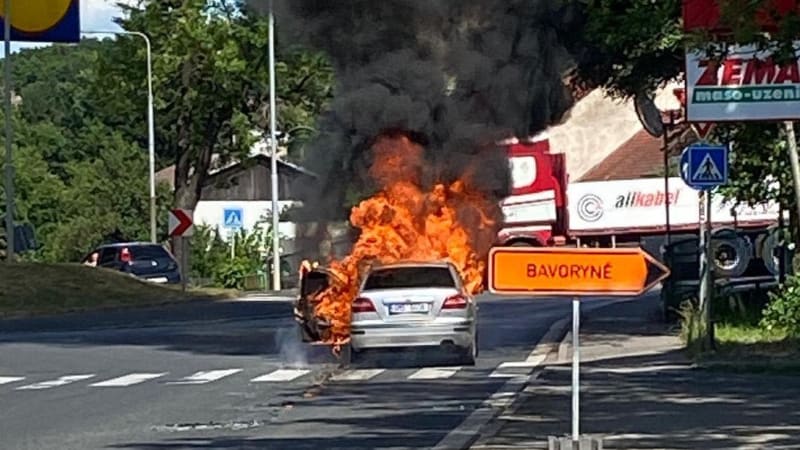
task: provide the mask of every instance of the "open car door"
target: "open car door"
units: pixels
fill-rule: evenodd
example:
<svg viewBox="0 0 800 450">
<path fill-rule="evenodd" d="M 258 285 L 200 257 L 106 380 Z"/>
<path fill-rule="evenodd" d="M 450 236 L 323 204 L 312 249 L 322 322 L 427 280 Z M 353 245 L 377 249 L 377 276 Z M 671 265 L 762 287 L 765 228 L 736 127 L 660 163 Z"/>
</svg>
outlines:
<svg viewBox="0 0 800 450">
<path fill-rule="evenodd" d="M 294 317 L 300 328 L 303 342 L 316 342 L 324 340 L 330 325 L 327 321 L 322 318 L 317 316 L 315 312 L 318 301 L 317 296 L 330 285 L 330 273 L 326 270 L 322 268 L 312 268 L 306 261 L 301 265 L 300 274 L 298 296 L 294 308 Z"/>
</svg>

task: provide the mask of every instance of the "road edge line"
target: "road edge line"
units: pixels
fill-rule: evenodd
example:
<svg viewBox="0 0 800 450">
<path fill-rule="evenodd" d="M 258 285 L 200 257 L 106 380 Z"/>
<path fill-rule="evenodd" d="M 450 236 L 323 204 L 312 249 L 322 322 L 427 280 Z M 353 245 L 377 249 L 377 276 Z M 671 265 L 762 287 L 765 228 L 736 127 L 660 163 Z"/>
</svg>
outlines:
<svg viewBox="0 0 800 450">
<path fill-rule="evenodd" d="M 541 371 L 536 369 L 542 364 L 553 349 L 557 349 L 560 341 L 559 336 L 564 333 L 570 322 L 568 316 L 554 322 L 534 347 L 527 357 L 526 362 L 536 361 L 536 365 L 532 364 L 528 373 L 508 380 L 486 399 L 464 420 L 437 443 L 433 450 L 467 450 L 486 434 L 481 431 L 491 420 L 513 408 L 519 408 L 521 395 L 519 395 L 529 383 L 537 378 Z M 503 397 L 510 397 L 514 399 L 511 403 L 497 407 L 492 405 L 493 401 Z M 492 431 L 496 431 L 493 426 Z"/>
<path fill-rule="evenodd" d="M 564 317 L 554 322 L 534 347 L 526 359 L 527 362 L 537 361 L 531 368 L 527 375 L 522 375 L 518 378 L 526 377 L 524 381 L 514 377 L 505 383 L 485 400 L 460 424 L 446 435 L 432 450 L 468 450 L 486 438 L 494 436 L 501 426 L 497 424 L 489 428 L 485 426 L 495 418 L 502 415 L 513 414 L 521 407 L 523 395 L 519 395 L 529 385 L 540 376 L 547 361 L 547 356 L 553 353 L 557 354 L 571 324 L 571 314 L 566 314 Z M 597 305 L 586 306 L 582 308 L 581 314 L 602 309 L 631 299 L 623 298 L 610 300 Z M 494 409 L 491 404 L 492 399 L 500 395 L 513 395 L 514 400 L 510 404 Z"/>
</svg>

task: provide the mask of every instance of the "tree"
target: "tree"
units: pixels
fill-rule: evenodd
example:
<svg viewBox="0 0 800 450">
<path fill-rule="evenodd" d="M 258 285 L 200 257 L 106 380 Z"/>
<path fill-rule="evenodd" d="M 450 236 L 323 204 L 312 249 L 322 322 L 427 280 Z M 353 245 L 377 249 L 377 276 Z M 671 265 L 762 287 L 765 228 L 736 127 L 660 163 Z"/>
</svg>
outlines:
<svg viewBox="0 0 800 450">
<path fill-rule="evenodd" d="M 22 99 L 15 111 L 15 148 L 18 220 L 33 223 L 39 241 L 45 245 L 35 257 L 47 260 L 74 260 L 116 232 L 128 239 L 147 239 L 148 231 L 146 68 L 145 48 L 140 37 L 122 36 L 97 40 L 85 40 L 75 45 L 59 45 L 25 50 L 14 56 L 15 93 Z M 126 9 L 121 24 L 128 29 L 146 31 L 153 43 L 156 107 L 156 168 L 178 163 L 180 177 L 175 195 L 159 188 L 159 230 L 166 231 L 166 211 L 172 204 L 193 207 L 214 155 L 223 161 L 243 156 L 268 122 L 267 26 L 266 21 L 244 9 L 238 0 L 140 1 L 138 6 Z M 332 72 L 323 56 L 278 44 L 277 55 L 279 130 L 291 132 L 288 137 L 293 151 L 314 131 L 314 120 L 331 96 Z"/>
<path fill-rule="evenodd" d="M 118 21 L 124 29 L 147 32 L 153 44 L 154 91 L 156 98 L 157 149 L 160 157 L 175 164 L 174 207 L 193 209 L 199 200 L 201 191 L 215 158 L 222 162 L 239 159 L 247 155 L 256 138 L 252 132 L 268 124 L 265 108 L 268 91 L 267 50 L 267 22 L 261 17 L 249 14 L 239 0 L 174 0 L 140 2 L 139 6 L 125 7 L 125 17 Z M 330 94 L 331 75 L 320 57 L 298 52 L 286 52 L 287 60 L 278 65 L 281 127 L 313 126 L 313 120 Z M 102 82 L 96 88 L 114 100 L 106 105 L 104 113 L 108 126 L 119 127 L 134 140 L 145 136 L 141 126 L 130 126 L 128 119 L 138 111 L 144 111 L 144 77 L 130 68 L 144 61 L 144 48 L 131 37 L 119 38 L 121 48 L 101 62 L 103 74 Z"/>
</svg>

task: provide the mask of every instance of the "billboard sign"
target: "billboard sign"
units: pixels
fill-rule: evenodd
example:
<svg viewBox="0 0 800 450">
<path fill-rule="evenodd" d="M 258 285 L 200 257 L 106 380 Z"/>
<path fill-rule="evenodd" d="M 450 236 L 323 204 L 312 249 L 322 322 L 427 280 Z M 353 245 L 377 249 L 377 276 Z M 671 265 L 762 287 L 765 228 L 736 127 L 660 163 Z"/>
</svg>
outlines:
<svg viewBox="0 0 800 450">
<path fill-rule="evenodd" d="M 80 39 L 80 9 L 79 0 L 21 0 L 11 2 L 11 40 L 21 42 L 42 42 L 77 43 Z M 0 31 L 4 26 L 4 12 L 5 2 L 0 1 Z"/>
<path fill-rule="evenodd" d="M 699 122 L 771 120 L 791 120 L 800 118 L 800 68 L 796 59 L 784 65 L 779 65 L 772 60 L 770 50 L 760 51 L 753 45 L 728 47 L 725 59 L 721 61 L 716 61 L 706 55 L 704 51 L 686 52 L 686 104 L 687 120 L 691 122 Z M 800 58 L 800 41 L 795 41 L 795 54 Z"/>
<path fill-rule="evenodd" d="M 664 227 L 666 222 L 664 183 L 663 178 L 646 178 L 640 179 L 570 183 L 568 188 L 569 228 L 572 233 L 594 233 L 614 230 L 653 229 Z M 712 220 L 716 223 L 725 223 L 770 222 L 777 221 L 779 213 L 779 204 L 772 202 L 753 206 L 737 205 L 729 201 L 725 201 L 721 195 L 714 195 L 712 199 Z M 669 177 L 670 222 L 672 226 L 698 226 L 700 205 L 697 192 L 691 188 L 679 177 Z"/>
</svg>

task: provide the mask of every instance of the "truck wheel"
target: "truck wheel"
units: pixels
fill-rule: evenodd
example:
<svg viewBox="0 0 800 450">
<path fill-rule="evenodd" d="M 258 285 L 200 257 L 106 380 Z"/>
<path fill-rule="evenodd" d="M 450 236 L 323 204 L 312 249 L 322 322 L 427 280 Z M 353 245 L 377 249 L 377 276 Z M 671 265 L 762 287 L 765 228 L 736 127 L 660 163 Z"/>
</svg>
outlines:
<svg viewBox="0 0 800 450">
<path fill-rule="evenodd" d="M 722 277 L 729 278 L 742 276 L 750 264 L 753 252 L 752 246 L 747 238 L 736 234 L 734 230 L 730 229 L 721 229 L 713 231 L 710 246 L 710 260 L 716 274 Z"/>
<path fill-rule="evenodd" d="M 762 260 L 766 269 L 774 276 L 778 276 L 780 271 L 780 258 L 778 254 L 779 232 L 778 228 L 771 228 L 761 241 L 760 252 Z M 784 254 L 784 269 L 787 275 L 792 272 L 792 265 L 791 251 L 787 248 Z"/>
</svg>

